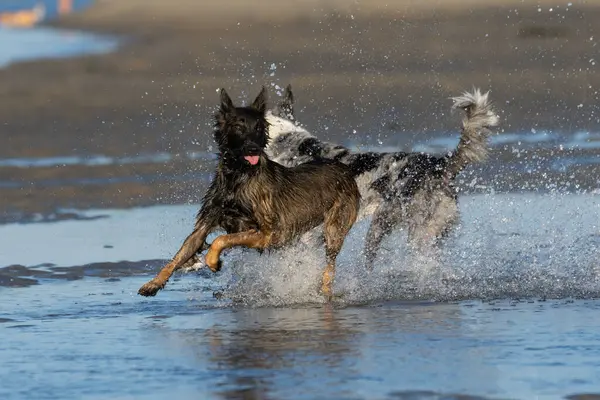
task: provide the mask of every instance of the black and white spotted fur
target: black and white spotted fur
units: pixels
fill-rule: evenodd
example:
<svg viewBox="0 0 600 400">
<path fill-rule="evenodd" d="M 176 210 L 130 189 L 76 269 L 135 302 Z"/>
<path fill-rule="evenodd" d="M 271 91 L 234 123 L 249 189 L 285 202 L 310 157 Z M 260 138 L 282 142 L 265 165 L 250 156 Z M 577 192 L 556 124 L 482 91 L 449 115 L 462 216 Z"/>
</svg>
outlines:
<svg viewBox="0 0 600 400">
<path fill-rule="evenodd" d="M 448 154 L 439 156 L 424 153 L 406 152 L 381 153 L 377 152 L 353 152 L 342 146 L 320 140 L 305 129 L 295 123 L 291 87 L 287 86 L 283 100 L 266 116 L 270 126 L 270 141 L 266 152 L 272 160 L 287 166 L 293 166 L 319 158 L 334 159 L 349 166 L 357 181 L 362 198 L 360 219 L 373 214 L 373 219 L 367 234 L 365 249 L 368 266 L 372 269 L 373 262 L 382 241 L 389 233 L 398 228 L 407 229 L 410 244 L 420 248 L 436 244 L 458 222 L 459 214 L 456 189 L 454 183 L 455 178 L 467 165 L 485 160 L 488 153 L 488 139 L 491 134 L 490 128 L 498 125 L 499 120 L 488 99 L 488 93 L 483 94 L 477 89 L 454 98 L 453 108 L 462 109 L 466 115 L 463 121 L 460 140 L 456 149 Z"/>
</svg>

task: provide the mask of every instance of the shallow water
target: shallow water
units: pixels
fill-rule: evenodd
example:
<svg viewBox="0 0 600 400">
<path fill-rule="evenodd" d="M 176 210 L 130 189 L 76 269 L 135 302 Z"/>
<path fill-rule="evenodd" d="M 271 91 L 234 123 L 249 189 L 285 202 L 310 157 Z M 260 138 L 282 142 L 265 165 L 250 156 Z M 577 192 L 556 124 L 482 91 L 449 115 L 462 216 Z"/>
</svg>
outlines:
<svg viewBox="0 0 600 400">
<path fill-rule="evenodd" d="M 315 290 L 322 264 L 323 253 L 303 244 L 266 255 L 233 250 L 224 257 L 224 270 L 215 276 L 205 270 L 177 275 L 156 298 L 137 297 L 136 290 L 172 255 L 191 227 L 197 206 L 157 206 L 124 210 L 63 210 L 78 218 L 54 222 L 0 225 L 0 235 L 3 239 L 0 267 L 0 358 L 0 397 L 5 398 L 227 398 L 366 398 L 371 399 L 460 398 L 451 394 L 466 394 L 488 398 L 551 399 L 579 393 L 600 393 L 600 324 L 595 317 L 600 307 L 600 228 L 598 195 L 541 195 L 493 194 L 461 197 L 462 225 L 438 255 L 410 255 L 401 233 L 385 243 L 377 269 L 370 275 L 363 270 L 360 252 L 367 220 L 354 226 L 340 257 L 335 290 L 342 297 L 326 306 Z M 225 290 L 222 300 L 214 299 L 213 292 Z"/>
<path fill-rule="evenodd" d="M 242 308 L 219 307 L 214 300 L 191 299 L 188 291 L 168 291 L 156 300 L 143 300 L 134 296 L 129 285 L 143 282 L 137 278 L 126 283 L 91 280 L 61 283 L 41 292 L 35 287 L 20 290 L 18 312 L 9 313 L 2 324 L 3 340 L 0 346 L 5 361 L 0 367 L 3 398 L 180 398 L 347 398 L 392 399 L 439 398 L 416 396 L 419 390 L 446 393 L 465 393 L 492 398 L 552 399 L 579 392 L 598 391 L 600 360 L 598 301 L 464 302 L 459 303 L 391 302 L 360 307 Z"/>
</svg>

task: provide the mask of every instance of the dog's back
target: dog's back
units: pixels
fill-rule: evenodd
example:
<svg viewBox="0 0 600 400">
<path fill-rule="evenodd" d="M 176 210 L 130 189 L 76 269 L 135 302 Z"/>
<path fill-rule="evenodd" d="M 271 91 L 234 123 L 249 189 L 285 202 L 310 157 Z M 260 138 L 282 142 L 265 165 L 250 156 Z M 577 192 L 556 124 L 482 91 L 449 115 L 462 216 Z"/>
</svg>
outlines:
<svg viewBox="0 0 600 400">
<path fill-rule="evenodd" d="M 257 172 L 241 189 L 239 197 L 249 199 L 259 225 L 272 224 L 274 232 L 278 232 L 273 241 L 274 246 L 282 245 L 324 222 L 324 215 L 334 207 L 347 208 L 349 214 L 355 214 L 354 219 L 359 208 L 360 194 L 355 180 L 349 168 L 338 162 L 327 160 L 315 160 L 291 168 L 287 168 L 269 160 L 263 164 Z"/>
</svg>

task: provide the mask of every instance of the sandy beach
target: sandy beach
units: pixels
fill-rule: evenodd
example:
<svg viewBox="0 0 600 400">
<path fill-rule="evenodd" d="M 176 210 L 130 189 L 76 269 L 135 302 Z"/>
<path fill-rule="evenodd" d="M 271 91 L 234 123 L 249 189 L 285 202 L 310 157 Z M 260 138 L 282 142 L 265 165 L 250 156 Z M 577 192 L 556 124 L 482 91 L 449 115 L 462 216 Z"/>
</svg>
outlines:
<svg viewBox="0 0 600 400">
<path fill-rule="evenodd" d="M 490 90 L 502 117 L 501 133 L 553 131 L 568 135 L 580 131 L 598 131 L 600 126 L 599 98 L 600 82 L 598 49 L 600 6 L 592 2 L 510 1 L 477 2 L 473 1 L 304 1 L 286 2 L 266 1 L 255 4 L 232 0 L 216 3 L 181 0 L 171 2 L 103 0 L 84 11 L 50 22 L 51 26 L 120 35 L 123 44 L 117 52 L 104 55 L 20 63 L 0 71 L 0 116 L 3 144 L 0 148 L 0 158 L 86 156 L 90 155 L 125 156 L 163 152 L 210 151 L 211 115 L 217 102 L 216 89 L 225 86 L 233 96 L 243 102 L 264 84 L 269 86 L 272 100 L 277 100 L 274 85 L 294 84 L 299 121 L 323 138 L 359 144 L 385 142 L 393 146 L 410 148 L 414 142 L 426 140 L 434 134 L 456 134 L 461 118 L 450 111 L 450 97 L 474 86 Z M 0 167 L 0 176 L 11 182 L 30 182 L 19 187 L 0 187 L 0 192 L 11 208 L 33 212 L 49 212 L 48 204 L 105 207 L 199 200 L 195 175 L 186 181 L 181 174 L 200 168 L 196 163 L 121 166 L 19 169 Z M 57 188 L 42 184 L 49 179 L 120 178 L 126 181 L 82 191 L 78 185 L 66 183 Z M 490 161 L 501 165 L 515 160 L 511 149 L 497 150 Z M 177 182 L 138 182 L 135 177 L 144 175 L 181 177 Z M 586 169 L 580 180 L 590 188 L 597 184 Z M 597 150 L 587 150 L 582 155 L 595 155 Z"/>
</svg>

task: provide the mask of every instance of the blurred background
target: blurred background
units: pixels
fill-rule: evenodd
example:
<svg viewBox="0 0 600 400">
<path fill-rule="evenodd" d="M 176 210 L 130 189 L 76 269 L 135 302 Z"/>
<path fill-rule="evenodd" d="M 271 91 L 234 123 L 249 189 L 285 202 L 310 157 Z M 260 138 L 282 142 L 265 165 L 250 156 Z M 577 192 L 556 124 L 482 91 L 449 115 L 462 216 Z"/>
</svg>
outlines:
<svg viewBox="0 0 600 400">
<path fill-rule="evenodd" d="M 475 86 L 490 92 L 503 121 L 499 135 L 494 138 L 492 157 L 487 164 L 470 168 L 459 180 L 463 191 L 592 191 L 598 189 L 600 134 L 599 27 L 600 1 L 442 0 L 387 0 L 353 1 L 331 0 L 262 1 L 224 0 L 218 2 L 194 0 L 58 0 L 32 1 L 0 0 L 0 222 L 21 222 L 69 218 L 69 209 L 119 208 L 143 205 L 199 202 L 212 168 L 211 118 L 217 103 L 217 89 L 224 86 L 240 104 L 254 97 L 263 84 L 268 86 L 272 105 L 286 84 L 293 84 L 298 121 L 318 136 L 360 149 L 445 152 L 457 145 L 461 114 L 450 112 L 451 97 Z"/>
</svg>

